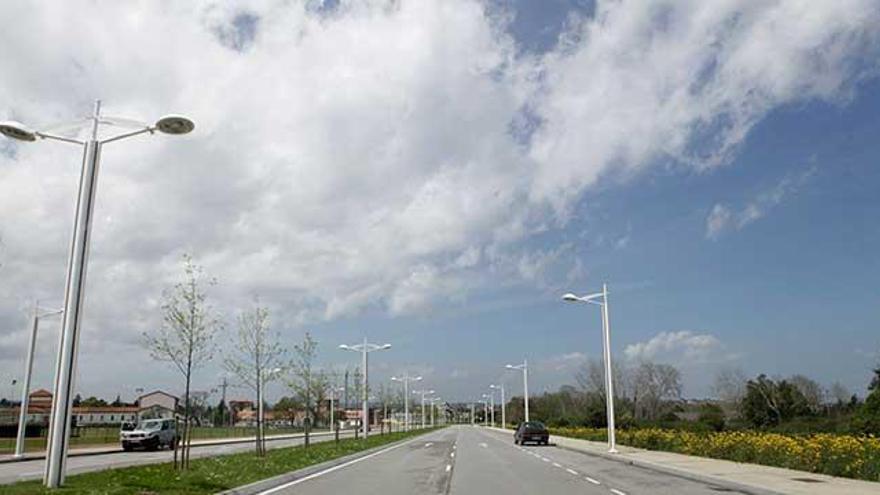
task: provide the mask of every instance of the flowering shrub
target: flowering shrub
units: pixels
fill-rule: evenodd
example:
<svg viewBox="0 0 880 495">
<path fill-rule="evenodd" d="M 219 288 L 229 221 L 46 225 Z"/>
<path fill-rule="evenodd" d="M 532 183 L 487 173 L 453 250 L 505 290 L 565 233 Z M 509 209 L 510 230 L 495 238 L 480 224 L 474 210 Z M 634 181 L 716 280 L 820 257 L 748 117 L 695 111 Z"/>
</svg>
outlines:
<svg viewBox="0 0 880 495">
<path fill-rule="evenodd" d="M 618 443 L 646 449 L 668 451 L 691 455 L 781 467 L 831 475 L 875 481 L 880 481 L 880 438 L 869 436 L 838 435 L 825 433 L 806 435 L 786 435 L 753 431 L 695 432 L 654 428 L 620 430 L 616 433 Z M 598 441 L 606 441 L 606 429 L 579 428 L 555 428 L 550 431 L 555 435 Z"/>
</svg>

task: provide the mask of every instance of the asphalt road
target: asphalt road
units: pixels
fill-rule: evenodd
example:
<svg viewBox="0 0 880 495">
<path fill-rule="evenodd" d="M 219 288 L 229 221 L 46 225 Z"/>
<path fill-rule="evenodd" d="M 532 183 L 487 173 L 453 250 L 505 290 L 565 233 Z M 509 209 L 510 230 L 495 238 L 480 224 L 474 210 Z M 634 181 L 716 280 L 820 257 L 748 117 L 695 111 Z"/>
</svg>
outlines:
<svg viewBox="0 0 880 495">
<path fill-rule="evenodd" d="M 67 463 L 67 475 L 99 470 L 144 464 L 170 462 L 173 458 L 173 453 L 168 450 L 150 451 L 117 452 L 104 454 L 69 457 Z M 42 479 L 45 466 L 45 459 L 18 462 L 0 463 L 0 485 L 31 479 Z M 248 451 L 254 449 L 254 444 L 249 442 L 232 444 L 203 446 L 193 446 L 191 453 L 191 458 L 202 457 Z M 300 445 L 304 442 L 301 437 L 278 440 L 267 439 L 267 449 Z M 334 439 L 333 435 L 320 435 L 310 437 L 311 444 Z M 340 432 L 340 438 L 353 437 L 353 431 Z"/>
<path fill-rule="evenodd" d="M 520 447 L 513 444 L 512 436 L 468 426 L 456 426 L 428 434 L 335 467 L 309 475 L 284 485 L 265 491 L 260 495 L 322 495 L 342 493 L 380 493 L 384 495 L 441 494 L 471 495 L 476 494 L 526 494 L 677 495 L 736 493 L 730 490 L 550 446 L 532 446 Z"/>
</svg>

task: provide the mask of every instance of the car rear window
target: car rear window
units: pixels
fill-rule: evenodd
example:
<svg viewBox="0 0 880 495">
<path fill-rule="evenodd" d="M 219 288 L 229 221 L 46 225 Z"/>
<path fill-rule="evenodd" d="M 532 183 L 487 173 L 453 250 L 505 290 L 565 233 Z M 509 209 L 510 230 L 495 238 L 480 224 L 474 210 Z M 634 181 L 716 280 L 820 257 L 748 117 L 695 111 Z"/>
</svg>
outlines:
<svg viewBox="0 0 880 495">
<path fill-rule="evenodd" d="M 525 424 L 525 430 L 531 432 L 537 432 L 546 430 L 546 428 L 544 424 L 539 422 L 529 422 Z"/>
</svg>

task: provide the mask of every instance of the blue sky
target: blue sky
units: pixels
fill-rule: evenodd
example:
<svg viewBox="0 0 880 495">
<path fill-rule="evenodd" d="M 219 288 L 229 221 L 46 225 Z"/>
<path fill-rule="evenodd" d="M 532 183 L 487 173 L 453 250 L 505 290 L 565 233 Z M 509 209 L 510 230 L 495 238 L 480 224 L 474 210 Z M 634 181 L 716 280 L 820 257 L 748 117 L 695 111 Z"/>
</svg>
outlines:
<svg viewBox="0 0 880 495">
<path fill-rule="evenodd" d="M 174 111 L 193 116 L 198 131 L 181 139 L 144 139 L 106 150 L 102 167 L 78 385 L 84 394 L 131 396 L 136 387 L 179 388 L 177 376 L 147 356 L 140 341 L 158 326 L 162 290 L 178 280 L 180 255 L 187 251 L 220 282 L 210 295 L 227 326 L 217 339 L 222 353 L 237 314 L 256 296 L 272 310 L 274 328 L 290 346 L 310 330 L 320 343 L 322 367 L 355 366 L 356 356 L 335 349 L 364 337 L 394 345 L 372 359 L 374 384 L 403 371 L 425 374 L 426 384 L 451 400 L 472 400 L 501 378 L 518 394 L 520 376 L 503 371 L 503 364 L 529 358 L 533 390 L 555 390 L 601 350 L 599 310 L 560 302 L 563 292 L 588 293 L 609 283 L 614 358 L 627 364 L 647 359 L 680 367 L 687 397 L 707 396 L 717 370 L 737 367 L 750 376 L 806 374 L 827 387 L 836 381 L 861 394 L 878 355 L 879 196 L 880 14 L 871 0 L 816 4 L 728 2 L 712 6 L 699 2 L 486 1 L 402 2 L 389 9 L 383 0 L 327 2 L 217 2 L 206 0 L 173 8 L 70 5 L 67 13 L 40 7 L 10 15 L 1 32 L 0 118 L 35 123 L 65 120 L 88 111 L 92 98 L 103 97 L 108 113 L 137 116 Z M 19 376 L 29 309 L 35 297 L 50 306 L 60 304 L 78 157 L 59 147 L 2 142 L 0 152 L 0 380 Z M 55 339 L 49 324 L 39 346 L 37 386 L 49 388 Z M 222 373 L 218 359 L 199 372 L 197 387 L 211 388 Z M 57 15 L 71 16 L 70 26 L 55 26 Z M 152 35 L 172 24 L 167 38 Z M 275 384 L 269 396 L 285 393 Z"/>
</svg>

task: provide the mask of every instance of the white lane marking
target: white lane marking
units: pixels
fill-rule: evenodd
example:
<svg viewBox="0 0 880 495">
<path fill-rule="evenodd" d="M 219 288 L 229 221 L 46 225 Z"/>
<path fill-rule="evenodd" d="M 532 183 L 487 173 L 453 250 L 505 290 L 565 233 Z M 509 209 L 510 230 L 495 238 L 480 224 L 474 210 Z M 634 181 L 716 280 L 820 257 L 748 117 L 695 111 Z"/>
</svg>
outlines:
<svg viewBox="0 0 880 495">
<path fill-rule="evenodd" d="M 552 464 L 554 467 L 561 468 L 563 467 L 558 463 L 555 462 Z"/>
<path fill-rule="evenodd" d="M 544 457 L 540 458 L 542 459 L 542 461 L 550 463 L 548 462 L 551 462 L 550 459 L 546 458 L 542 458 Z"/>
<path fill-rule="evenodd" d="M 431 442 L 429 442 L 425 444 L 425 446 L 426 448 L 431 446 L 434 444 Z"/>
<path fill-rule="evenodd" d="M 587 476 L 586 478 L 585 476 L 585 480 L 591 483 L 596 485 L 600 485 L 601 483 L 597 480 Z"/>
<path fill-rule="evenodd" d="M 35 472 L 19 473 L 18 476 L 21 477 L 34 476 L 42 474 L 44 474 L 44 472 L 42 471 L 37 471 L 39 472 Z"/>
<path fill-rule="evenodd" d="M 449 472 L 450 471 L 452 466 L 448 464 L 447 463 L 445 470 L 447 472 Z"/>
<path fill-rule="evenodd" d="M 487 448 L 489 446 L 485 443 L 479 443 L 479 446 L 483 448 Z"/>
<path fill-rule="evenodd" d="M 256 495 L 268 495 L 301 483 L 341 469 L 360 462 L 412 443 L 418 439 L 413 439 L 413 440 L 395 445 L 373 453 L 321 471 L 312 474 L 272 488 L 259 493 Z"/>
<path fill-rule="evenodd" d="M 610 489 L 610 491 L 616 495 L 626 495 L 626 493 L 619 490 L 614 489 Z"/>
<path fill-rule="evenodd" d="M 578 472 L 573 470 L 569 468 L 566 468 L 566 471 L 571 474 L 576 476 L 580 474 Z"/>
<path fill-rule="evenodd" d="M 451 452 L 450 455 L 451 458 L 454 458 L 455 456 L 455 452 Z"/>
</svg>

